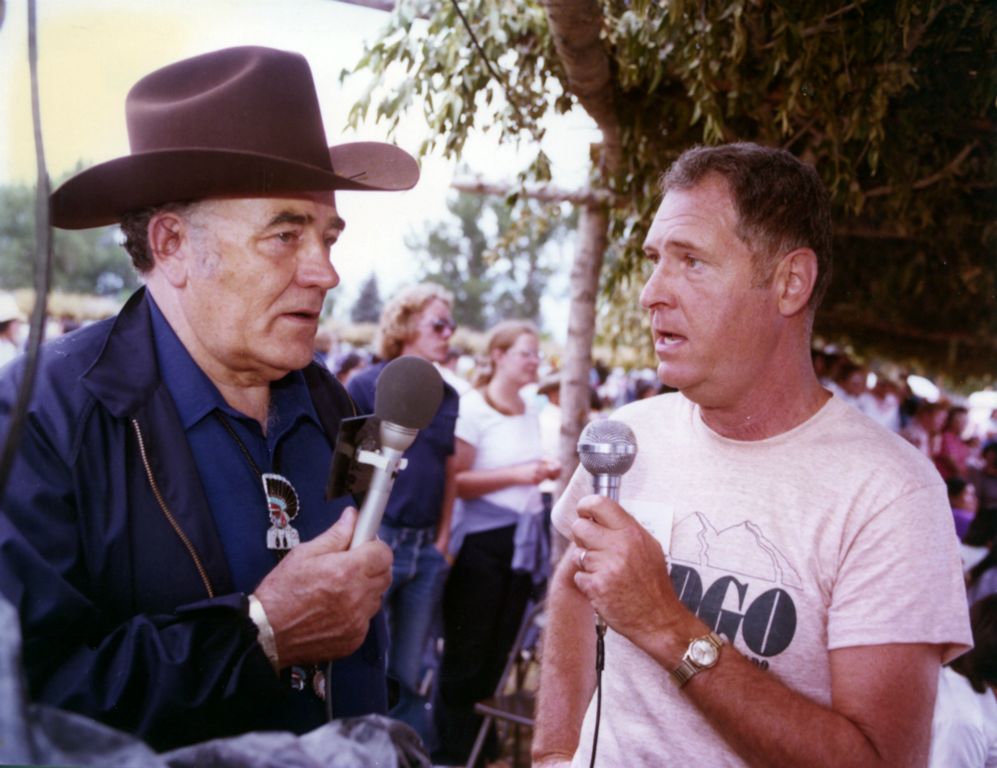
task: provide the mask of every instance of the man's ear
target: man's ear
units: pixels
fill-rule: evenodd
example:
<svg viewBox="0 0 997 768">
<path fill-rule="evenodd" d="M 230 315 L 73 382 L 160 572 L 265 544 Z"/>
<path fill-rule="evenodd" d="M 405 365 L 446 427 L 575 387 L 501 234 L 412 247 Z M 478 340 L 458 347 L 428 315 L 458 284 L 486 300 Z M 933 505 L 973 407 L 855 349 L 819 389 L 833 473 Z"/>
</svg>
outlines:
<svg viewBox="0 0 997 768">
<path fill-rule="evenodd" d="M 147 234 L 150 252 L 155 264 L 155 269 L 159 270 L 174 287 L 183 287 L 187 278 L 187 249 L 183 247 L 189 241 L 188 224 L 181 216 L 172 212 L 162 212 L 154 215 L 149 221 Z"/>
<path fill-rule="evenodd" d="M 780 313 L 786 317 L 794 315 L 806 308 L 817 282 L 818 268 L 816 255 L 810 248 L 799 248 L 785 255 L 777 268 L 775 283 L 778 290 L 777 297 Z"/>
</svg>

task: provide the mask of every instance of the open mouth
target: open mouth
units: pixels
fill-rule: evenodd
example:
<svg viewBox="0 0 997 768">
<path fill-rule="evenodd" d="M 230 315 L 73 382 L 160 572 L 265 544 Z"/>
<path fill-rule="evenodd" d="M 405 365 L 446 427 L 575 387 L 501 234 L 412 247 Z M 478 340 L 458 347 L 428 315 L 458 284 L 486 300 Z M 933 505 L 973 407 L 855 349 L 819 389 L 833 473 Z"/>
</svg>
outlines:
<svg viewBox="0 0 997 768">
<path fill-rule="evenodd" d="M 655 348 L 658 353 L 663 353 L 675 350 L 682 346 L 687 340 L 685 336 L 670 332 L 657 332 L 655 335 Z"/>
<path fill-rule="evenodd" d="M 678 344 L 686 340 L 686 337 L 670 332 L 660 332 L 656 334 L 657 343 L 669 346 Z"/>
</svg>

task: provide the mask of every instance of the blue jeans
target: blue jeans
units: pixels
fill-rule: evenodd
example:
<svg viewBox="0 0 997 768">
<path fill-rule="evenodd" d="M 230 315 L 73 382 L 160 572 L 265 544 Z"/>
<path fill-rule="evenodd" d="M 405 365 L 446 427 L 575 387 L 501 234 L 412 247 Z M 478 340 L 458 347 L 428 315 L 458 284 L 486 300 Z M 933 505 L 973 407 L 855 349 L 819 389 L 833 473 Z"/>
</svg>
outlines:
<svg viewBox="0 0 997 768">
<path fill-rule="evenodd" d="M 389 713 L 391 717 L 402 721 L 414 728 L 430 749 L 435 741 L 430 710 L 431 692 L 419 690 L 427 672 L 431 672 L 434 679 L 438 662 L 435 653 L 426 653 L 437 627 L 442 595 L 449 567 L 444 557 L 434 546 L 436 528 L 405 528 L 382 525 L 378 535 L 393 551 L 392 582 L 383 600 L 389 631 L 388 675 L 399 684 L 399 700 Z"/>
</svg>

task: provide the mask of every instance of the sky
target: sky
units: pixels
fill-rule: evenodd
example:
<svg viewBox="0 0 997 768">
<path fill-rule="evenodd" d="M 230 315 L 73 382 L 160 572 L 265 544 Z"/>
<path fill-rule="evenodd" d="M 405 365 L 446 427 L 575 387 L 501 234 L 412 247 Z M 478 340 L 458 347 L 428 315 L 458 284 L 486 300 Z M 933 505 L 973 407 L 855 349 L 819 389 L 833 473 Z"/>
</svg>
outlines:
<svg viewBox="0 0 997 768">
<path fill-rule="evenodd" d="M 370 123 L 355 132 L 346 128 L 347 112 L 371 80 L 366 73 L 338 82 L 342 69 L 351 69 L 360 58 L 365 40 L 374 40 L 387 22 L 386 13 L 330 0 L 104 0 L 37 0 L 40 98 L 44 150 L 50 178 L 57 179 L 81 163 L 87 166 L 129 153 L 123 106 L 128 89 L 143 75 L 170 62 L 232 45 L 262 45 L 301 52 L 311 63 L 330 145 L 351 140 L 388 140 L 387 125 Z M 405 234 L 418 232 L 446 215 L 445 203 L 454 174 L 454 163 L 434 155 L 420 160 L 423 173 L 416 189 L 405 193 L 340 193 L 336 202 L 349 225 L 332 256 L 343 282 L 336 292 L 337 313 L 352 305 L 361 284 L 373 271 L 384 298 L 417 277 L 416 264 L 404 245 Z M 34 183 L 35 162 L 28 69 L 26 0 L 8 0 L 6 17 L 0 30 L 0 141 L 0 184 Z M 578 111 L 549 125 L 543 149 L 552 157 L 554 184 L 569 188 L 584 185 L 589 145 L 598 136 L 590 120 Z M 469 141 L 461 163 L 491 181 L 509 181 L 528 161 L 529 153 L 498 145 L 496 139 L 485 132 Z M 565 263 L 544 306 L 544 326 L 558 341 L 565 338 L 567 311 L 566 286 L 570 265 Z M 414 154 L 428 132 L 422 120 L 415 116 L 402 124 L 393 141 Z"/>
</svg>

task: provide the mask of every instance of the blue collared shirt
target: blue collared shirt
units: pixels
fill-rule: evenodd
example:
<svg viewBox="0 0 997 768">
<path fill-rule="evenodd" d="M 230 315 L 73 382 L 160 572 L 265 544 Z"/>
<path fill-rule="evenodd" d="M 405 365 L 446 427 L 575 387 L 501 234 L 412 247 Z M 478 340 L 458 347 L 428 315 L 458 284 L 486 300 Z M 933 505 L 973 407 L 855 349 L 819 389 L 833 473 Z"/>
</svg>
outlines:
<svg viewBox="0 0 997 768">
<path fill-rule="evenodd" d="M 189 481 L 202 483 L 237 590 L 249 594 L 277 562 L 277 555 L 265 545 L 270 522 L 262 480 L 215 414 L 223 414 L 261 472 L 276 472 L 288 478 L 296 489 L 301 508 L 293 523 L 303 542 L 326 530 L 339 517 L 349 499 L 325 500 L 325 491 L 333 450 L 318 420 L 303 374 L 297 370 L 271 385 L 270 413 L 266 435 L 257 421 L 228 406 L 215 385 L 197 365 L 149 295 L 156 352 L 162 378 L 173 399 L 200 475 Z"/>
</svg>

